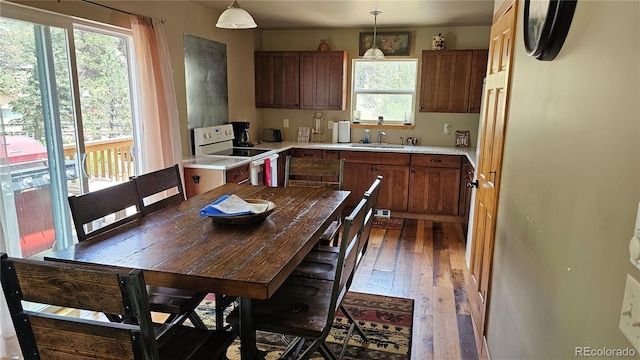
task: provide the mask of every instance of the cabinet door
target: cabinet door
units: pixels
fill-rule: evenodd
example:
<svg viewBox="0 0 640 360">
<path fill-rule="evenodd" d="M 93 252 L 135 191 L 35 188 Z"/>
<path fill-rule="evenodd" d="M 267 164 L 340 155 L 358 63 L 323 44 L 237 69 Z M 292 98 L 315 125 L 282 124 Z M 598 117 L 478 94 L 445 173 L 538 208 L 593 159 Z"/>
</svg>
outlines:
<svg viewBox="0 0 640 360">
<path fill-rule="evenodd" d="M 473 50 L 472 53 L 473 60 L 472 60 L 470 89 L 469 108 L 470 113 L 480 113 L 482 95 L 483 81 L 487 72 L 488 50 Z"/>
<path fill-rule="evenodd" d="M 272 52 L 255 52 L 255 87 L 256 107 L 263 108 L 299 108 L 299 52 Z"/>
<path fill-rule="evenodd" d="M 420 112 L 468 112 L 469 106 L 469 86 L 471 78 L 472 50 L 444 50 L 442 51 L 422 51 L 422 66 L 420 104 Z"/>
<path fill-rule="evenodd" d="M 300 52 L 300 109 L 315 109 L 342 110 L 346 105 L 346 77 L 347 53 L 343 51 L 336 51 L 332 52 Z"/>
<path fill-rule="evenodd" d="M 347 206 L 354 208 L 363 197 L 365 192 L 373 182 L 372 169 L 372 165 L 366 164 L 346 163 L 344 173 L 344 184 L 343 189 L 351 192 L 347 200 Z M 380 203 L 380 199 L 382 192 L 382 187 L 378 200 L 378 204 Z"/>
<path fill-rule="evenodd" d="M 372 168 L 372 174 L 361 193 L 362 195 L 366 191 L 373 182 L 375 178 L 379 175 L 383 176 L 376 208 L 393 210 L 398 211 L 407 211 L 408 204 L 409 166 L 375 165 Z"/>
<path fill-rule="evenodd" d="M 423 167 L 412 167 L 410 175 L 409 206 L 409 212 L 413 212 L 446 215 L 458 215 L 460 178 L 460 169 Z"/>
</svg>

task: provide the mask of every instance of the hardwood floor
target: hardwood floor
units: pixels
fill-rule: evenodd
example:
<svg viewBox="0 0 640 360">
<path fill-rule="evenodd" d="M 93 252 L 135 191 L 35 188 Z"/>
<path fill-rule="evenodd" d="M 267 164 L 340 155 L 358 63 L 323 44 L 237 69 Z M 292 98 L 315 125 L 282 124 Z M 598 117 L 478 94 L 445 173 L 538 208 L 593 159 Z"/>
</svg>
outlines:
<svg viewBox="0 0 640 360">
<path fill-rule="evenodd" d="M 474 360 L 483 358 L 478 356 L 469 304 L 467 298 L 467 287 L 468 271 L 464 260 L 465 244 L 461 224 L 450 222 L 440 222 L 412 219 L 405 219 L 402 230 L 373 228 L 370 236 L 368 250 L 357 271 L 351 290 L 390 296 L 410 298 L 415 299 L 414 325 L 412 351 L 412 359 L 433 359 L 437 360 L 452 359 Z"/>
<path fill-rule="evenodd" d="M 460 224 L 451 222 L 405 219 L 401 230 L 392 230 L 373 228 L 370 236 L 368 250 L 357 271 L 351 290 L 390 296 L 413 298 L 415 302 L 412 359 L 419 360 L 476 360 L 486 360 L 477 353 L 476 340 L 467 295 L 467 286 L 468 272 L 465 262 L 465 242 Z M 91 318 L 102 318 L 100 314 L 87 312 L 76 316 Z"/>
</svg>

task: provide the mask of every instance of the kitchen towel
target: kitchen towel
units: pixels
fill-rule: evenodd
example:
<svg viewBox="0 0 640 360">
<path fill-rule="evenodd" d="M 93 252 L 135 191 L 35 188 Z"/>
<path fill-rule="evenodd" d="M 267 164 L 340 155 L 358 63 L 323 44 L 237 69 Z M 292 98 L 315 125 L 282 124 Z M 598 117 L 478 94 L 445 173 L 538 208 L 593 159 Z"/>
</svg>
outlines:
<svg viewBox="0 0 640 360">
<path fill-rule="evenodd" d="M 341 143 L 349 143 L 350 141 L 350 122 L 349 120 L 339 121 L 339 125 L 338 142 Z"/>
<path fill-rule="evenodd" d="M 272 186 L 271 181 L 271 161 L 269 157 L 264 158 L 264 185 L 267 186 Z"/>
</svg>

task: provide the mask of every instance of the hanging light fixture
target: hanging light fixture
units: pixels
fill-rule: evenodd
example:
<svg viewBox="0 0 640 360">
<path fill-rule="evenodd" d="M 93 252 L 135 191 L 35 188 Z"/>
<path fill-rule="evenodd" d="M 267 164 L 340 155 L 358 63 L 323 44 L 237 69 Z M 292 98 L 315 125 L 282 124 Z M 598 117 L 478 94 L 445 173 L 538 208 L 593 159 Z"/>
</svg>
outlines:
<svg viewBox="0 0 640 360">
<path fill-rule="evenodd" d="M 215 27 L 227 29 L 243 29 L 256 28 L 257 26 L 252 16 L 246 11 L 240 7 L 236 0 L 233 0 L 226 10 L 221 14 Z"/>
<path fill-rule="evenodd" d="M 384 55 L 382 51 L 378 48 L 376 44 L 377 26 L 377 16 L 383 12 L 378 10 L 374 10 L 369 12 L 374 16 L 374 28 L 373 43 L 370 49 L 367 50 L 363 56 L 363 59 L 372 60 L 384 60 Z"/>
</svg>

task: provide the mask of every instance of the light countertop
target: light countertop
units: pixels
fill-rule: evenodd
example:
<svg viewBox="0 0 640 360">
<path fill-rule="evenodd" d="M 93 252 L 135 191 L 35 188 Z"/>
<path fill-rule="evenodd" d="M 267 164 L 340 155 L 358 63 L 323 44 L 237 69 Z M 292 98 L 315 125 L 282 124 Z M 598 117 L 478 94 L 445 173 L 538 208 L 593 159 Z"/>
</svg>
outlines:
<svg viewBox="0 0 640 360">
<path fill-rule="evenodd" d="M 400 153 L 421 154 L 465 155 L 474 167 L 477 167 L 477 159 L 476 148 L 437 146 L 417 146 L 405 145 L 401 147 L 365 147 L 357 143 L 318 143 L 291 141 L 284 141 L 275 143 L 269 142 L 256 143 L 254 148 L 259 149 L 263 149 L 274 150 L 274 153 L 284 151 L 293 148 L 303 148 L 329 150 L 340 150 Z M 183 159 L 183 166 L 187 168 L 200 168 L 225 170 L 247 164 L 251 160 L 244 158 L 212 156 L 203 155 L 199 156 L 190 156 Z"/>
</svg>

